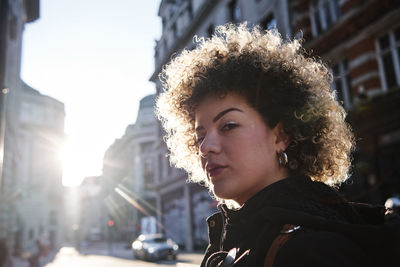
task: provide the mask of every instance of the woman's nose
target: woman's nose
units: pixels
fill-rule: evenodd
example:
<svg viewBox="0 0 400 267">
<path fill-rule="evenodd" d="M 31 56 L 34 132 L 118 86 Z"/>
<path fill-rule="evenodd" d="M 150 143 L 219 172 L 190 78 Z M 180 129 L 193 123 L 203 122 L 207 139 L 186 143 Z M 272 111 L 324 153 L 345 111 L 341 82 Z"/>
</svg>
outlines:
<svg viewBox="0 0 400 267">
<path fill-rule="evenodd" d="M 221 152 L 221 144 L 219 138 L 213 134 L 207 134 L 200 146 L 199 148 L 200 156 L 203 157 L 207 157 L 208 154 L 212 153 L 217 154 Z"/>
</svg>

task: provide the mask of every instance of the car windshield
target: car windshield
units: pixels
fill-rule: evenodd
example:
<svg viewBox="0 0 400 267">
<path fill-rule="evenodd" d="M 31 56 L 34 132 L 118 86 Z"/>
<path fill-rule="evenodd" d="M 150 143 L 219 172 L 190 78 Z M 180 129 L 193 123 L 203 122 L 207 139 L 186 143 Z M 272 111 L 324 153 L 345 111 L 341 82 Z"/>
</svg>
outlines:
<svg viewBox="0 0 400 267">
<path fill-rule="evenodd" d="M 163 243 L 167 242 L 166 238 L 152 238 L 154 239 L 145 240 L 145 242 L 154 243 Z"/>
</svg>

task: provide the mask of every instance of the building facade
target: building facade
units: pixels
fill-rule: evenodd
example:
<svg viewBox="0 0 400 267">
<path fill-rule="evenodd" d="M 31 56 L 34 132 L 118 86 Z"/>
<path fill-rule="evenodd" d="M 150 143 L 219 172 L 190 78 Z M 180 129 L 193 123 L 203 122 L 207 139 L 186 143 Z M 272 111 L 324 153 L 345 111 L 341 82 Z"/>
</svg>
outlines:
<svg viewBox="0 0 400 267">
<path fill-rule="evenodd" d="M 141 218 L 152 216 L 156 216 L 154 181 L 155 177 L 154 168 L 155 157 L 153 148 L 157 139 L 157 124 L 154 112 L 155 95 L 150 95 L 143 98 L 140 103 L 137 119 L 135 123 L 127 127 L 124 135 L 113 143 L 107 150 L 104 157 L 103 165 L 102 184 L 104 197 L 107 213 L 107 217 L 115 222 L 115 228 L 119 239 L 128 239 L 125 241 L 130 241 L 136 238 L 141 232 L 140 225 Z"/>
<path fill-rule="evenodd" d="M 2 187 L 2 169 L 4 153 L 4 141 L 6 121 L 6 106 L 8 101 L 13 103 L 13 88 L 18 87 L 21 61 L 21 53 L 22 37 L 25 23 L 29 23 L 35 21 L 39 16 L 39 0 L 14 1 L 12 0 L 1 0 L 0 5 L 0 190 Z"/>
<path fill-rule="evenodd" d="M 1 0 L 0 9 L 0 169 L 0 239 L 6 240 L 12 252 L 17 253 L 29 250 L 34 247 L 37 239 L 49 242 L 54 248 L 60 243 L 61 235 L 60 231 L 61 189 L 61 165 L 59 161 L 58 150 L 63 140 L 64 116 L 64 105 L 58 101 L 43 95 L 28 86 L 20 79 L 22 38 L 25 24 L 36 20 L 39 16 L 39 0 Z"/>
<path fill-rule="evenodd" d="M 32 241 L 40 240 L 49 243 L 52 248 L 58 248 L 61 244 L 63 236 L 62 228 L 63 216 L 62 162 L 60 156 L 61 148 L 65 138 L 64 129 L 64 123 L 65 117 L 64 104 L 50 97 L 41 94 L 22 82 L 19 110 L 19 126 L 17 134 L 18 143 L 14 144 L 18 150 L 18 163 L 14 163 L 16 172 L 12 176 L 20 183 L 15 187 L 20 189 L 23 197 L 19 207 L 19 215 L 22 223 L 19 227 L 18 231 L 21 236 L 22 249 L 30 248 Z"/>
<path fill-rule="evenodd" d="M 155 83 L 157 94 L 163 90 L 158 77 L 163 65 L 184 48 L 191 49 L 195 47 L 193 40 L 203 37 L 207 38 L 212 34 L 216 26 L 229 22 L 236 23 L 247 21 L 249 26 L 258 25 L 265 29 L 276 28 L 284 38 L 302 38 L 304 46 L 311 52 L 311 56 L 322 58 L 332 70 L 333 76 L 332 86 L 337 96 L 349 113 L 349 122 L 353 125 L 357 141 L 357 149 L 354 155 L 353 177 L 348 184 L 343 186 L 343 191 L 353 200 L 382 204 L 386 198 L 400 193 L 400 157 L 398 152 L 400 141 L 400 89 L 400 16 L 399 1 L 357 0 L 227 0 L 205 1 L 162 0 L 160 5 L 158 14 L 162 21 L 162 34 L 155 47 L 155 70 L 150 80 Z M 188 250 L 198 248 L 205 232 L 205 218 L 215 209 L 215 205 L 204 188 L 186 182 L 186 174 L 169 166 L 166 147 L 162 140 L 163 132 L 159 127 L 159 143 L 156 149 L 158 156 L 156 182 L 158 197 L 159 218 L 175 239 Z M 206 204 L 201 208 L 197 207 L 198 200 L 197 194 Z M 183 227 L 179 230 L 175 230 L 177 224 Z M 193 212 L 199 208 L 202 212 Z"/>
<path fill-rule="evenodd" d="M 79 215 L 79 220 L 77 221 L 78 229 L 71 228 L 73 230 L 79 230 L 80 240 L 92 243 L 105 240 L 107 239 L 108 213 L 107 215 L 105 204 L 103 200 L 102 180 L 102 176 L 91 176 L 83 178 L 84 179 L 79 187 L 79 205 L 81 205 Z M 70 239 L 76 238 L 74 237 Z"/>
<path fill-rule="evenodd" d="M 7 108 L 7 119 L 13 118 L 12 123 L 9 119 L 6 124 L 5 139 L 5 146 L 3 172 L 3 193 L 9 197 L 3 202 L 5 211 L 1 216 L 5 220 L 1 228 L 3 232 L 16 252 L 33 251 L 36 247 L 36 240 L 47 243 L 53 248 L 57 248 L 62 242 L 62 215 L 63 206 L 62 189 L 62 165 L 60 155 L 61 147 L 64 141 L 64 104 L 50 97 L 41 94 L 20 80 L 20 85 L 13 88 L 15 96 L 14 106 Z"/>
<path fill-rule="evenodd" d="M 354 156 L 353 178 L 350 180 L 353 185 L 344 185 L 344 191 L 352 200 L 383 204 L 387 198 L 400 194 L 400 156 L 397 151 L 400 147 L 400 17 L 400 1 L 384 1 L 370 0 L 366 1 L 348 0 L 326 0 L 310 1 L 300 0 L 291 2 L 289 9 L 292 30 L 295 36 L 302 32 L 307 50 L 313 51 L 313 56 L 320 56 L 332 70 L 333 76 L 333 86 L 337 92 L 337 96 L 349 113 L 349 120 L 355 131 L 357 146 Z"/>
</svg>

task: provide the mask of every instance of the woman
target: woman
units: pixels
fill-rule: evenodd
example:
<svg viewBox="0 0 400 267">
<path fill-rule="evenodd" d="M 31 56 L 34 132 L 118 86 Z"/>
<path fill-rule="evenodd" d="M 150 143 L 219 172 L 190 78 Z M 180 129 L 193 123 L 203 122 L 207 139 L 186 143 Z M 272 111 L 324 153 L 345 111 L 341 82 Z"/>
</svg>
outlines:
<svg viewBox="0 0 400 267">
<path fill-rule="evenodd" d="M 246 24 L 236 26 L 229 24 L 217 28 L 216 33 L 211 39 L 201 41 L 198 47 L 191 51 L 185 50 L 165 67 L 160 77 L 165 90 L 158 98 L 157 111 L 166 131 L 166 140 L 172 163 L 188 172 L 190 180 L 204 184 L 219 201 L 220 212 L 208 218 L 210 243 L 201 266 L 381 266 L 380 258 L 385 249 L 389 249 L 393 235 L 385 224 L 382 209 L 347 203 L 333 188 L 346 180 L 350 162 L 350 153 L 354 145 L 353 135 L 345 120 L 345 111 L 337 101 L 330 86 L 331 74 L 323 64 L 303 55 L 301 46 L 298 40 L 284 42 L 276 31 L 263 32 L 258 28 L 248 29 Z M 375 222 L 372 226 L 367 220 Z"/>
</svg>

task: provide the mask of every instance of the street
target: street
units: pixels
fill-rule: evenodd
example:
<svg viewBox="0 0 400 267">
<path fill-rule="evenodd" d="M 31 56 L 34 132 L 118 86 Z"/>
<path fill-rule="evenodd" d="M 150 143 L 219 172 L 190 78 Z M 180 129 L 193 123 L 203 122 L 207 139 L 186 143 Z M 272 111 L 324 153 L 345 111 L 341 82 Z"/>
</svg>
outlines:
<svg viewBox="0 0 400 267">
<path fill-rule="evenodd" d="M 139 267 L 160 266 L 158 267 L 167 266 L 171 266 L 186 267 L 199 266 L 203 255 L 199 253 L 180 253 L 177 260 L 173 261 L 167 261 L 169 260 L 154 262 L 156 263 L 138 260 L 134 260 L 131 250 L 123 247 L 124 246 L 114 243 L 110 250 L 110 247 L 103 243 L 92 247 L 81 248 L 79 253 L 74 247 L 66 246 L 61 248 L 54 258 L 52 262 L 48 263 L 45 267 L 69 267 L 73 266 L 80 267 L 110 267 L 108 266 L 117 267 L 130 267 L 135 266 Z"/>
</svg>

